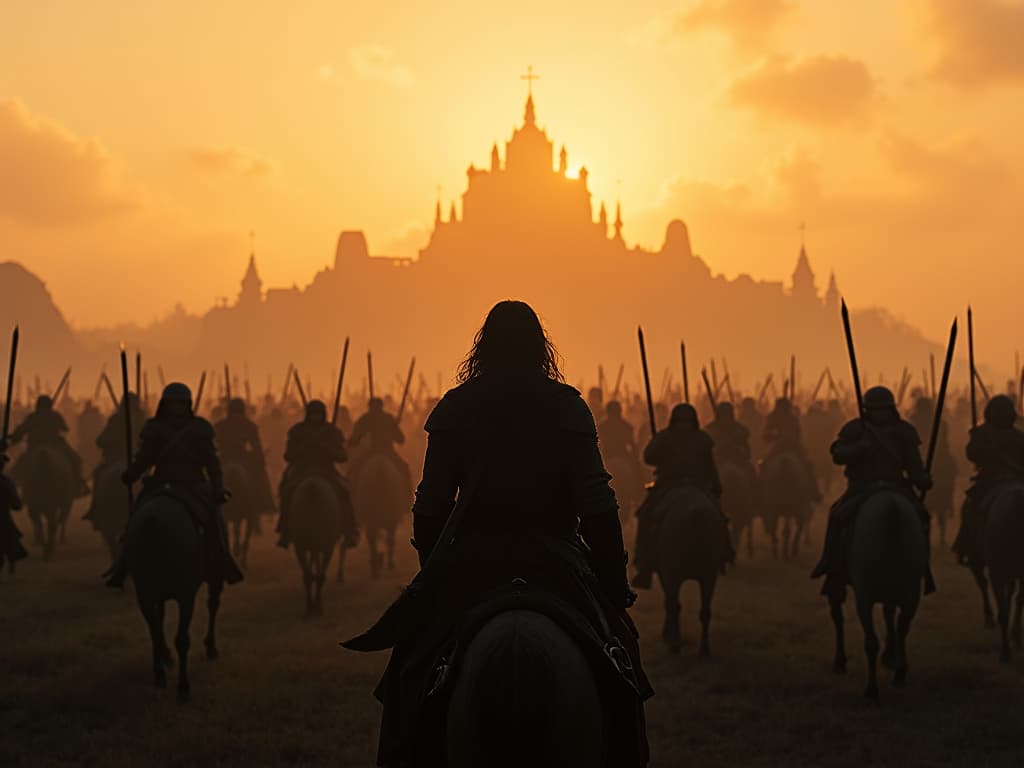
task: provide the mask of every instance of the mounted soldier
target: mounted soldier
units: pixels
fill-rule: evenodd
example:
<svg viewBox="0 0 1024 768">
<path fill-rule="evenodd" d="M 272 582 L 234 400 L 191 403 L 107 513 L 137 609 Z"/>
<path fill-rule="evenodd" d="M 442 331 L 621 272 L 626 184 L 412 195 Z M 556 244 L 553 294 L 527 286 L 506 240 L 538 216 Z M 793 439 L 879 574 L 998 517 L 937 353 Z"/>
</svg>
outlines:
<svg viewBox="0 0 1024 768">
<path fill-rule="evenodd" d="M 110 502 L 99 498 L 103 487 L 103 478 L 108 472 L 115 471 L 120 475 L 127 465 L 125 434 L 124 407 L 120 406 L 112 413 L 102 430 L 95 439 L 95 446 L 99 449 L 100 459 L 93 472 L 93 493 L 89 509 L 84 517 L 95 525 L 99 524 L 100 512 L 99 506 Z M 130 417 L 132 423 L 138 431 L 146 421 L 147 416 L 135 392 L 127 395 L 131 412 Z"/>
<path fill-rule="evenodd" d="M 722 488 L 713 452 L 714 442 L 707 432 L 700 429 L 697 413 L 691 404 L 679 404 L 672 410 L 668 428 L 657 432 L 644 450 L 643 461 L 654 468 L 655 483 L 637 512 L 638 523 L 634 561 L 637 571 L 632 581 L 634 587 L 644 589 L 651 588 L 653 573 L 656 567 L 655 555 L 658 532 L 664 510 L 662 502 L 671 490 L 683 486 L 695 487 L 709 496 L 717 507 L 721 498 Z M 729 537 L 728 522 L 722 515 L 722 535 L 727 541 L 725 562 L 734 562 L 735 556 Z"/>
<path fill-rule="evenodd" d="M 20 541 L 22 535 L 14 523 L 11 512 L 22 509 L 22 502 L 15 485 L 4 472 L 9 459 L 0 449 L 0 569 L 6 563 L 12 573 L 16 562 L 27 557 L 27 553 Z"/>
<path fill-rule="evenodd" d="M 35 449 L 47 446 L 52 447 L 67 460 L 78 487 L 75 497 L 88 495 L 89 489 L 83 475 L 83 461 L 64 436 L 69 430 L 65 419 L 54 407 L 52 399 L 46 395 L 42 395 L 37 398 L 35 409 L 10 435 L 7 445 L 15 445 L 27 437 L 27 450 L 15 463 L 12 469 L 12 474 L 16 479 L 22 476 L 25 464 Z"/>
<path fill-rule="evenodd" d="M 223 466 L 233 463 L 240 465 L 244 471 L 249 485 L 248 489 L 256 515 L 273 513 L 274 502 L 266 467 L 266 457 L 262 445 L 258 426 L 247 415 L 245 401 L 241 398 L 232 398 L 228 404 L 226 417 L 215 424 L 214 429 Z"/>
<path fill-rule="evenodd" d="M 328 421 L 326 405 L 320 400 L 311 400 L 306 404 L 304 420 L 292 426 L 288 432 L 284 456 L 286 467 L 281 480 L 279 491 L 281 504 L 277 531 L 279 535 L 278 547 L 287 548 L 290 544 L 289 518 L 291 511 L 291 501 L 296 487 L 305 477 L 316 474 L 327 480 L 337 493 L 341 512 L 341 533 L 353 547 L 358 535 L 348 486 L 337 470 L 336 465 L 345 463 L 348 459 L 345 440 L 342 431 Z"/>
<path fill-rule="evenodd" d="M 718 466 L 729 464 L 738 468 L 749 480 L 752 485 L 756 483 L 756 473 L 752 461 L 750 443 L 750 430 L 735 418 L 734 407 L 731 402 L 724 401 L 716 404 L 714 421 L 707 425 L 706 431 L 713 441 L 715 461 Z"/>
<path fill-rule="evenodd" d="M 203 531 L 207 554 L 207 566 L 211 577 L 233 585 L 244 577 L 230 554 L 220 505 L 230 500 L 230 494 L 223 486 L 223 475 L 214 440 L 214 430 L 209 422 L 193 413 L 191 392 L 185 384 L 175 382 L 167 385 L 162 394 L 155 417 L 146 421 L 141 432 L 141 444 L 134 458 L 122 475 L 124 485 L 132 485 L 145 475 L 143 489 L 136 505 L 138 509 L 155 496 L 170 495 L 187 507 L 196 525 Z M 121 588 L 128 571 L 122 552 L 108 573 L 107 586 Z"/>
<path fill-rule="evenodd" d="M 399 471 L 407 487 L 411 489 L 411 472 L 408 464 L 398 453 L 395 446 L 405 443 L 405 437 L 396 418 L 384 409 L 384 400 L 374 396 L 369 402 L 367 412 L 356 421 L 348 442 L 349 446 L 353 448 L 365 445 L 365 450 L 361 451 L 354 461 L 350 474 L 352 481 L 356 482 L 360 470 L 371 456 L 379 455 L 386 456 Z"/>
<path fill-rule="evenodd" d="M 821 501 L 816 472 L 803 441 L 799 414 L 789 399 L 784 397 L 776 400 L 774 410 L 765 418 L 763 435 L 766 445 L 765 462 L 786 454 L 792 454 L 800 461 L 806 471 L 808 486 L 808 491 L 813 501 Z"/>
<path fill-rule="evenodd" d="M 615 458 L 636 459 L 635 431 L 634 426 L 623 417 L 621 404 L 614 400 L 609 402 L 605 408 L 605 418 L 598 427 L 598 432 L 602 455 L 606 461 Z"/>
<path fill-rule="evenodd" d="M 651 695 L 626 610 L 633 600 L 626 579 L 625 558 L 616 500 L 601 459 L 593 417 L 579 392 L 563 383 L 554 351 L 534 311 L 523 302 L 505 301 L 493 307 L 459 373 L 460 385 L 446 394 L 425 423 L 430 440 L 413 513 L 415 545 L 423 570 L 370 632 L 343 644 L 353 650 L 395 649 L 377 693 L 384 705 L 378 765 L 495 765 L 511 739 L 523 744 L 522 765 L 534 765 L 571 754 L 579 764 L 593 764 L 579 755 L 604 752 L 608 765 L 638 768 L 649 761 L 641 702 Z M 517 729 L 524 710 L 543 705 L 563 714 L 527 733 Z M 603 711 L 602 725 L 589 715 Z M 509 653 L 522 664 L 504 663 Z"/>
<path fill-rule="evenodd" d="M 982 537 L 989 507 L 997 489 L 1007 483 L 1024 482 L 1024 432 L 1016 428 L 1017 414 L 1012 399 L 1005 395 L 996 395 L 985 406 L 983 424 L 970 430 L 965 454 L 978 470 L 963 502 L 961 526 L 953 546 L 959 562 L 972 568 L 981 569 L 985 565 Z"/>
<path fill-rule="evenodd" d="M 932 481 L 924 465 L 920 451 L 921 440 L 914 426 L 901 418 L 892 391 L 878 385 L 866 391 L 863 398 L 864 416 L 844 424 L 830 450 L 834 463 L 844 467 L 848 483 L 847 489 L 830 511 L 822 558 L 812 573 L 812 578 L 826 577 L 821 594 L 835 598 L 845 593 L 848 578 L 844 540 L 845 532 L 850 528 L 860 506 L 870 495 L 880 490 L 896 490 L 914 503 L 927 537 L 930 521 L 929 514 L 914 491 L 924 492 L 932 487 Z M 925 593 L 934 592 L 934 584 L 930 572 L 926 574 Z"/>
</svg>

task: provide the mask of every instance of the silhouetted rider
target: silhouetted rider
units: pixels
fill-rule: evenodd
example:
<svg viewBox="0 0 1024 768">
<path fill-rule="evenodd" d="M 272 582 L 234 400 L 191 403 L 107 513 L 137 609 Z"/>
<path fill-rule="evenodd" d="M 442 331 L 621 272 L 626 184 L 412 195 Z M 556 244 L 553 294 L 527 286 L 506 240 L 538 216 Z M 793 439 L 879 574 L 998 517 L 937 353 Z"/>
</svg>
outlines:
<svg viewBox="0 0 1024 768">
<path fill-rule="evenodd" d="M 395 445 L 405 443 L 405 437 L 396 418 L 384 410 L 382 399 L 374 397 L 370 399 L 367 412 L 356 421 L 348 444 L 354 448 L 366 443 L 367 451 L 360 453 L 354 461 L 351 474 L 354 480 L 366 459 L 374 455 L 384 455 L 395 464 L 409 488 L 411 488 L 411 475 L 409 465 L 397 452 Z"/>
<path fill-rule="evenodd" d="M 3 472 L 10 458 L 0 450 L 0 569 L 6 563 L 13 572 L 15 562 L 27 557 L 27 553 L 20 541 L 22 534 L 15 525 L 11 512 L 22 509 L 22 502 L 15 485 L 12 480 Z"/>
<path fill-rule="evenodd" d="M 635 432 L 633 425 L 623 417 L 621 404 L 615 400 L 611 400 L 605 407 L 606 417 L 598 427 L 598 432 L 602 456 L 606 461 L 616 458 L 636 459 Z"/>
<path fill-rule="evenodd" d="M 266 459 L 261 440 L 258 426 L 247 415 L 245 401 L 241 398 L 232 398 L 228 404 L 226 417 L 215 424 L 214 429 L 218 446 L 223 464 L 236 463 L 244 469 L 250 489 L 248 489 L 257 514 L 270 513 L 275 508 L 266 467 Z"/>
<path fill-rule="evenodd" d="M 48 395 L 42 395 L 37 398 L 35 409 L 10 435 L 7 445 L 16 445 L 27 437 L 27 451 L 16 461 L 12 471 L 15 477 L 20 478 L 24 462 L 34 449 L 43 446 L 51 446 L 68 459 L 77 485 L 75 496 L 80 497 L 88 494 L 89 490 L 83 475 L 83 461 L 64 436 L 70 429 L 61 413 L 54 409 L 54 403 Z"/>
</svg>

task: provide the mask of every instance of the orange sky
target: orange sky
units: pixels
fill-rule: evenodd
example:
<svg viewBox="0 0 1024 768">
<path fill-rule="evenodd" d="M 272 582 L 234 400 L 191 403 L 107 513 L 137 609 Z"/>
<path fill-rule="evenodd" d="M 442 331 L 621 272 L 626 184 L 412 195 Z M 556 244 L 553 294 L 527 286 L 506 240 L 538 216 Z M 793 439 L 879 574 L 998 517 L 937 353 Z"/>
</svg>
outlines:
<svg viewBox="0 0 1024 768">
<path fill-rule="evenodd" d="M 0 14 L 5 31 L 0 64 L 0 259 L 18 259 L 42 276 L 70 320 L 80 326 L 156 318 L 178 301 L 197 311 L 237 291 L 253 227 L 261 271 L 268 285 L 303 284 L 331 260 L 339 229 L 363 228 L 374 252 L 410 256 L 423 243 L 439 184 L 446 204 L 463 191 L 468 163 L 486 165 L 492 141 L 504 141 L 520 119 L 525 87 L 518 77 L 531 63 L 542 76 L 535 86 L 539 122 L 569 151 L 570 168 L 587 164 L 596 202 L 621 195 L 627 241 L 657 246 L 671 217 L 688 221 L 695 250 L 718 272 L 787 279 L 799 245 L 799 222 L 807 220 L 808 249 L 822 285 L 832 267 L 852 303 L 885 305 L 937 339 L 968 298 L 978 307 L 980 345 L 990 358 L 1010 360 L 1016 343 L 1016 288 L 1019 258 L 1024 68 L 1024 4 L 1005 0 L 909 0 L 902 2 L 747 0 L 636 1 L 629 4 L 522 2 L 503 8 L 470 0 L 432 2 L 259 4 L 247 2 L 152 4 L 110 0 L 98 3 L 9 3 Z"/>
</svg>

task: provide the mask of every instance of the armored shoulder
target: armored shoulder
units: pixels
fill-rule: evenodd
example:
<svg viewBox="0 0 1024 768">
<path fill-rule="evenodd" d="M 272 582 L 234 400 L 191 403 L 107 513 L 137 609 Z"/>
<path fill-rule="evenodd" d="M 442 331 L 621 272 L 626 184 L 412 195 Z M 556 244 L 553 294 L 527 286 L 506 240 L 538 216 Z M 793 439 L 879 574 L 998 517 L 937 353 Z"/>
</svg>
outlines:
<svg viewBox="0 0 1024 768">
<path fill-rule="evenodd" d="M 141 438 L 145 440 L 161 439 L 165 431 L 161 422 L 154 418 L 151 418 L 146 420 L 140 432 Z"/>
<path fill-rule="evenodd" d="M 215 435 L 214 429 L 211 423 L 203 417 L 195 416 L 190 426 L 192 433 L 197 439 L 206 440 L 213 440 Z"/>
<path fill-rule="evenodd" d="M 706 430 L 700 429 L 695 434 L 694 439 L 694 444 L 703 449 L 709 450 L 713 448 L 715 443 L 713 438 Z"/>
<path fill-rule="evenodd" d="M 863 425 L 860 419 L 852 419 L 842 426 L 838 434 L 838 440 L 846 442 L 850 442 L 859 440 L 863 437 L 864 429 Z"/>
<path fill-rule="evenodd" d="M 901 421 L 900 426 L 898 431 L 901 439 L 905 441 L 909 445 L 916 447 L 921 445 L 922 441 L 919 433 L 914 425 L 907 421 Z"/>
</svg>

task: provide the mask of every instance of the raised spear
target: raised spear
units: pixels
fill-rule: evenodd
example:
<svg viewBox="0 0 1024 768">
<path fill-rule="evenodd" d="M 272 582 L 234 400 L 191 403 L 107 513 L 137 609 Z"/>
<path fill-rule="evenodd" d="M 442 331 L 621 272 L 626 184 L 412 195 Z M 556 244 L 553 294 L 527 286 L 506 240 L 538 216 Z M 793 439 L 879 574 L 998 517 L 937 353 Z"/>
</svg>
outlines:
<svg viewBox="0 0 1024 768">
<path fill-rule="evenodd" d="M 104 371 L 101 375 L 101 377 L 112 403 L 115 412 L 119 406 L 119 401 L 108 375 Z"/>
<path fill-rule="evenodd" d="M 51 397 L 52 401 L 56 404 L 61 396 L 68 383 L 71 373 L 71 367 L 68 367 L 65 371 Z"/>
<path fill-rule="evenodd" d="M 304 407 L 309 403 L 297 369 L 293 368 L 292 372 L 295 383 L 300 396 L 301 402 Z"/>
<path fill-rule="evenodd" d="M 717 404 L 716 399 L 711 381 L 709 381 L 707 370 L 706 368 L 702 368 L 701 374 L 705 387 L 708 399 L 713 413 L 717 412 Z"/>
<path fill-rule="evenodd" d="M 2 433 L 0 433 L 0 452 L 6 450 L 9 432 L 12 403 L 12 396 L 15 377 L 17 354 L 20 333 L 18 326 L 15 326 L 12 335 L 8 374 L 6 385 L 6 395 L 3 414 Z"/>
<path fill-rule="evenodd" d="M 367 356 L 368 383 L 369 389 L 369 399 L 374 399 L 374 380 L 373 375 L 372 352 L 368 351 Z"/>
<path fill-rule="evenodd" d="M 400 403 L 396 418 L 396 422 L 400 423 L 402 418 L 407 400 L 415 366 L 415 357 L 413 357 L 411 361 L 407 376 L 403 393 Z"/>
<path fill-rule="evenodd" d="M 792 353 L 790 363 L 790 397 L 795 406 L 796 403 L 796 359 L 795 354 Z"/>
<path fill-rule="evenodd" d="M 625 367 L 624 363 L 620 363 L 615 383 L 615 386 L 611 396 L 613 400 L 617 398 L 620 392 Z"/>
<path fill-rule="evenodd" d="M 951 370 L 957 334 L 957 322 L 955 318 L 951 327 L 943 369 L 942 378 L 935 405 L 935 411 L 931 435 L 929 441 L 926 465 L 926 469 L 930 473 L 932 469 L 938 441 L 944 404 Z M 925 492 L 922 492 L 920 499 L 924 500 Z"/>
<path fill-rule="evenodd" d="M 969 376 L 970 382 L 969 386 L 972 428 L 977 427 L 978 423 L 976 392 L 976 375 L 974 351 L 973 316 L 972 309 L 969 304 L 967 312 L 968 324 L 968 346 L 969 368 Z"/>
<path fill-rule="evenodd" d="M 197 389 L 197 393 L 194 402 L 193 411 L 198 414 L 202 399 L 203 393 L 207 376 L 205 369 L 201 373 L 200 380 Z"/>
<path fill-rule="evenodd" d="M 346 337 L 343 348 L 343 352 L 339 372 L 333 407 L 331 423 L 336 424 L 339 413 L 342 390 L 345 373 L 350 342 L 349 338 Z"/>
<path fill-rule="evenodd" d="M 224 365 L 224 374 L 225 400 L 229 402 L 232 398 L 231 381 L 229 366 L 226 362 Z"/>
<path fill-rule="evenodd" d="M 652 438 L 656 433 L 656 423 L 655 414 L 651 389 L 645 342 L 642 327 L 638 326 L 638 339 L 641 356 L 642 369 L 647 403 L 651 434 Z"/>
<path fill-rule="evenodd" d="M 101 368 L 100 376 L 98 376 L 92 399 L 94 401 L 98 400 L 100 395 L 101 390 L 103 386 L 103 378 L 105 371 L 105 362 Z"/>
<path fill-rule="evenodd" d="M 852 378 L 857 407 L 858 418 L 863 418 L 863 400 L 854 344 L 849 314 L 844 298 L 841 304 L 841 312 L 849 359 L 850 361 Z"/>
<path fill-rule="evenodd" d="M 131 419 L 131 411 L 129 395 L 129 380 L 127 356 L 123 342 L 120 347 L 120 358 L 122 385 L 122 404 L 125 428 L 126 462 L 130 464 L 133 457 L 133 447 Z M 130 483 L 127 488 L 129 504 L 129 515 L 134 510 L 134 497 L 132 485 Z"/>
<path fill-rule="evenodd" d="M 682 367 L 684 403 L 690 404 L 690 399 L 688 375 L 688 370 L 686 348 L 685 342 L 681 340 L 680 347 Z"/>
<path fill-rule="evenodd" d="M 135 391 L 137 395 L 141 395 L 142 387 L 142 377 L 141 356 L 141 352 L 136 352 L 135 361 Z"/>
<path fill-rule="evenodd" d="M 934 399 L 937 395 L 936 382 L 936 374 L 935 357 L 934 353 L 930 353 L 930 385 L 931 395 Z"/>
</svg>

